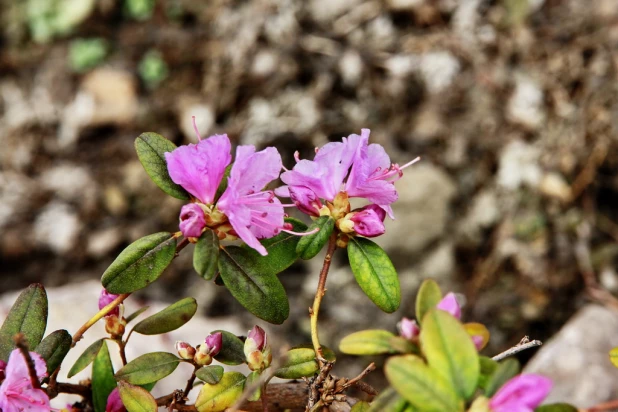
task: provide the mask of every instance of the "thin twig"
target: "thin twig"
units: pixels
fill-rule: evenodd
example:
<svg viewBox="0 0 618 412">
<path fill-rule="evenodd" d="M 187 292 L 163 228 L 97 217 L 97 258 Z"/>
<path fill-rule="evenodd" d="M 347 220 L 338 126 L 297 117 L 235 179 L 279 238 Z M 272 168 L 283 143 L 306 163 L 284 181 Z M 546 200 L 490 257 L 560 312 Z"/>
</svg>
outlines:
<svg viewBox="0 0 618 412">
<path fill-rule="evenodd" d="M 120 295 L 113 301 L 107 305 L 98 312 L 79 329 L 73 336 L 72 343 L 71 347 L 74 347 L 78 341 L 82 338 L 83 334 L 99 320 L 107 315 L 119 305 L 126 299 L 130 296 L 130 293 Z"/>
<path fill-rule="evenodd" d="M 499 361 L 523 351 L 531 348 L 541 346 L 542 342 L 538 340 L 529 341 L 528 337 L 526 335 L 518 344 L 497 355 L 491 358 L 495 361 Z"/>
<path fill-rule="evenodd" d="M 30 355 L 29 349 L 23 333 L 19 333 L 14 336 L 14 342 L 16 346 L 20 351 L 23 357 L 25 358 L 32 386 L 37 389 L 41 387 L 34 362 Z"/>
<path fill-rule="evenodd" d="M 183 398 L 186 398 L 193 387 L 193 384 L 196 378 L 196 371 L 201 367 L 197 365 L 194 365 L 194 369 L 192 374 L 191 376 L 188 380 L 185 388 L 183 392 Z"/>
<path fill-rule="evenodd" d="M 611 401 L 605 402 L 586 409 L 581 409 L 580 412 L 591 412 L 612 411 L 618 409 L 618 400 L 613 400 Z"/>
</svg>

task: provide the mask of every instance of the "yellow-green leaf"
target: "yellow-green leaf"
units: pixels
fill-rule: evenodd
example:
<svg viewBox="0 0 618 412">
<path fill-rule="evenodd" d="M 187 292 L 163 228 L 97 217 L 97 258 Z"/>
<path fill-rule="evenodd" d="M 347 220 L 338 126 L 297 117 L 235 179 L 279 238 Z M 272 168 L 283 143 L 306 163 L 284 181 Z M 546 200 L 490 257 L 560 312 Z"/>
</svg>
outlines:
<svg viewBox="0 0 618 412">
<path fill-rule="evenodd" d="M 169 332 L 179 328 L 189 321 L 197 311 L 197 304 L 195 299 L 191 297 L 187 297 L 178 301 L 159 312 L 143 320 L 136 324 L 133 330 L 138 333 L 145 335 L 150 335 L 161 334 Z"/>
<path fill-rule="evenodd" d="M 434 308 L 442 300 L 442 293 L 438 284 L 433 279 L 425 279 L 420 287 L 416 297 L 415 306 L 417 321 L 420 323 L 428 310 Z"/>
<path fill-rule="evenodd" d="M 388 331 L 376 329 L 374 330 L 365 330 L 353 333 L 343 338 L 340 343 L 339 348 L 343 353 L 354 355 L 376 355 L 380 354 L 413 353 L 418 351 L 412 343 Z"/>
<path fill-rule="evenodd" d="M 371 403 L 369 411 L 372 412 L 381 412 L 385 411 L 394 412 L 415 412 L 418 410 L 413 407 L 392 387 L 388 387 L 379 393 L 379 394 Z"/>
<path fill-rule="evenodd" d="M 369 412 L 370 408 L 370 404 L 367 402 L 363 401 L 359 401 L 352 407 L 350 412 Z"/>
<path fill-rule="evenodd" d="M 80 356 L 71 368 L 67 375 L 68 379 L 72 377 L 86 368 L 89 364 L 93 362 L 100 350 L 106 338 L 103 338 L 96 341 L 89 346 Z"/>
<path fill-rule="evenodd" d="M 216 412 L 223 411 L 227 408 L 231 407 L 242 394 L 246 378 L 244 375 L 238 372 L 226 372 L 218 383 L 214 385 L 205 384 L 201 390 L 196 401 L 195 406 L 198 412 Z"/>
<path fill-rule="evenodd" d="M 119 381 L 118 384 L 120 396 L 123 404 L 128 412 L 156 412 L 158 408 L 156 401 L 152 395 L 145 389 L 139 386 L 133 385 L 124 381 Z"/>
<path fill-rule="evenodd" d="M 618 367 L 618 347 L 614 348 L 609 352 L 610 362 L 616 367 Z"/>
<path fill-rule="evenodd" d="M 462 412 L 464 408 L 464 401 L 459 399 L 450 382 L 445 379 L 436 371 L 427 366 L 422 359 L 414 355 L 389 357 L 385 365 L 385 372 L 389 382 L 401 396 L 407 400 L 412 406 L 424 412 Z"/>
<path fill-rule="evenodd" d="M 299 379 L 303 377 L 312 377 L 319 369 L 318 365 L 315 359 L 315 353 L 313 347 L 307 347 L 299 347 L 291 349 L 286 353 L 284 360 L 274 374 L 277 377 L 285 379 Z M 324 358 L 329 361 L 335 361 L 335 355 L 333 351 L 325 347 L 322 346 Z"/>
<path fill-rule="evenodd" d="M 210 366 L 205 366 L 201 368 L 196 371 L 196 377 L 201 380 L 208 384 L 214 384 L 218 383 L 221 379 L 224 373 L 224 368 L 218 365 L 208 365 Z"/>
<path fill-rule="evenodd" d="M 424 315 L 420 336 L 421 347 L 430 367 L 450 382 L 459 396 L 463 399 L 468 399 L 475 393 L 480 373 L 479 357 L 473 342 L 461 323 L 447 312 L 435 308 L 430 310 Z"/>
</svg>

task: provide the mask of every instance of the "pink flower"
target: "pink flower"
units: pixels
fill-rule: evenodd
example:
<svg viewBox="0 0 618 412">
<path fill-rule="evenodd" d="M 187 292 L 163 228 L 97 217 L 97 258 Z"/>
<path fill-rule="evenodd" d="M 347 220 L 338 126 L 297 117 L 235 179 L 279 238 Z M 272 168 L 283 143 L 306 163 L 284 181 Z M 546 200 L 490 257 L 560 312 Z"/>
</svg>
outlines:
<svg viewBox="0 0 618 412">
<path fill-rule="evenodd" d="M 238 146 L 236 153 L 236 158 L 231 170 L 228 182 L 228 186 L 216 205 L 227 217 L 234 230 L 245 243 L 263 255 L 267 255 L 267 251 L 257 239 L 274 237 L 284 228 L 284 214 L 283 207 L 272 191 L 261 191 L 266 185 L 277 178 L 282 167 L 281 158 L 277 150 L 272 146 L 256 153 L 254 146 Z"/>
<path fill-rule="evenodd" d="M 190 203 L 185 205 L 181 208 L 180 219 L 180 224 L 179 226 L 181 231 L 185 237 L 194 237 L 199 238 L 206 224 L 203 210 L 197 203 Z"/>
<path fill-rule="evenodd" d="M 386 213 L 380 206 L 373 204 L 363 208 L 352 216 L 350 220 L 354 222 L 353 230 L 358 234 L 365 237 L 375 237 L 381 235 L 385 232 L 384 221 Z"/>
<path fill-rule="evenodd" d="M 99 309 L 100 310 L 111 303 L 117 298 L 120 296 L 118 295 L 109 293 L 103 288 L 100 295 L 98 303 Z M 119 316 L 119 308 L 118 306 L 115 308 L 110 312 L 109 312 L 107 316 L 116 315 L 114 316 Z"/>
<path fill-rule="evenodd" d="M 48 396 L 44 390 L 33 387 L 26 360 L 19 349 L 16 349 L 11 352 L 5 371 L 6 378 L 0 386 L 0 409 L 4 412 L 19 412 L 23 411 L 40 412 L 48 412 L 51 410 Z M 29 352 L 34 364 L 36 373 L 39 380 L 47 376 L 47 372 L 46 363 L 40 355 L 34 352 Z"/>
<path fill-rule="evenodd" d="M 459 304 L 457 301 L 454 293 L 450 292 L 440 301 L 436 307 L 440 309 L 449 313 L 456 318 L 459 319 L 461 318 L 461 309 Z"/>
<path fill-rule="evenodd" d="M 120 397 L 119 390 L 118 388 L 115 388 L 108 397 L 105 412 L 128 412 L 124 405 Z"/>
<path fill-rule="evenodd" d="M 505 383 L 492 398 L 488 404 L 492 412 L 532 412 L 548 395 L 552 387 L 552 383 L 550 379 L 539 375 L 527 374 L 514 377 Z"/>
<path fill-rule="evenodd" d="M 368 145 L 370 129 L 362 129 L 361 135 L 352 134 L 341 142 L 328 143 L 317 151 L 313 161 L 297 159 L 297 163 L 292 170 L 282 173 L 281 178 L 286 185 L 276 190 L 277 195 L 285 197 L 292 196 L 297 190 L 312 191 L 316 197 L 332 202 L 340 191 L 346 191 L 349 197 L 355 197 L 364 198 L 380 207 L 393 217 L 390 204 L 397 200 L 398 195 L 392 183 L 401 177 L 404 168 L 416 162 L 418 158 L 402 167 L 390 163 L 390 159 L 381 145 L 375 144 Z M 300 210 L 306 211 L 307 205 L 302 199 L 311 199 L 312 196 L 304 193 L 299 199 L 292 199 Z"/>
<path fill-rule="evenodd" d="M 197 350 L 194 356 L 194 361 L 199 365 L 209 365 L 212 361 L 212 357 L 216 356 L 220 351 L 222 347 L 222 332 L 217 332 L 207 336 L 203 344 L 198 346 Z"/>
<path fill-rule="evenodd" d="M 399 332 L 400 336 L 408 340 L 412 340 L 418 337 L 420 333 L 420 330 L 416 321 L 403 317 L 397 325 Z"/>
</svg>

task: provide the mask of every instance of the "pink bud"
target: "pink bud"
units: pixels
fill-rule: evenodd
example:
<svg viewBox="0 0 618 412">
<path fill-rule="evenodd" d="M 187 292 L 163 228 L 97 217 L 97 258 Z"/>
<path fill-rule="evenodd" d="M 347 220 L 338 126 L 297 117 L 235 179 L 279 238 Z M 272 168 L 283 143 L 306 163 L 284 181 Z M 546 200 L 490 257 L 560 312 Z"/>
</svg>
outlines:
<svg viewBox="0 0 618 412">
<path fill-rule="evenodd" d="M 449 313 L 456 318 L 459 319 L 461 318 L 461 310 L 460 306 L 457 301 L 454 293 L 450 292 L 440 301 L 436 307 L 441 310 L 445 311 Z"/>
<path fill-rule="evenodd" d="M 266 345 L 266 334 L 264 330 L 260 327 L 256 325 L 253 329 L 249 331 L 248 335 L 247 340 L 252 339 L 255 344 L 257 350 L 262 351 Z"/>
<path fill-rule="evenodd" d="M 190 360 L 188 359 L 193 359 L 196 353 L 196 349 L 192 347 L 192 346 L 185 342 L 179 341 L 177 341 L 175 345 L 178 355 L 183 359 Z"/>
<path fill-rule="evenodd" d="M 205 346 L 209 348 L 209 354 L 212 356 L 216 356 L 220 351 L 222 347 L 222 332 L 217 332 L 207 336 L 205 340 Z"/>
<path fill-rule="evenodd" d="M 412 340 L 419 336 L 420 330 L 416 321 L 409 319 L 405 317 L 397 324 L 399 331 L 400 336 L 408 340 Z"/>
<path fill-rule="evenodd" d="M 298 209 L 304 213 L 313 216 L 319 216 L 319 210 L 322 206 L 322 205 L 318 197 L 313 190 L 303 186 L 290 186 L 289 191 L 290 197 Z"/>
<path fill-rule="evenodd" d="M 204 212 L 200 206 L 195 203 L 190 203 L 185 205 L 181 208 L 180 219 L 180 224 L 179 226 L 181 231 L 185 237 L 200 237 L 203 230 L 206 224 L 205 221 Z"/>
<path fill-rule="evenodd" d="M 482 349 L 484 343 L 484 339 L 483 337 L 478 335 L 473 335 L 475 336 L 471 336 L 473 342 L 477 350 L 477 351 Z"/>
<path fill-rule="evenodd" d="M 386 215 L 385 211 L 377 205 L 373 204 L 363 208 L 352 216 L 351 219 L 354 223 L 354 231 L 361 236 L 370 237 L 375 237 L 381 235 L 386 231 L 383 222 Z"/>
<path fill-rule="evenodd" d="M 121 400 L 119 393 L 119 389 L 115 388 L 108 397 L 106 407 L 106 412 L 128 412 Z"/>
<path fill-rule="evenodd" d="M 119 295 L 113 294 L 110 293 L 105 290 L 107 289 L 102 289 L 99 299 L 98 306 L 99 306 L 99 310 L 103 309 L 104 307 L 111 303 L 117 298 L 119 297 Z M 119 316 L 119 308 L 118 306 L 115 308 L 110 312 L 109 312 L 107 316 L 113 315 L 118 316 Z"/>
<path fill-rule="evenodd" d="M 525 375 L 519 375 L 506 382 L 490 400 L 489 406 L 492 412 L 532 411 L 535 408 L 547 397 L 552 387 L 552 380 L 539 375 L 527 374 Z"/>
<path fill-rule="evenodd" d="M 0 361 L 0 382 L 2 382 L 5 378 L 5 372 L 7 364 L 5 361 L 1 360 Z"/>
</svg>

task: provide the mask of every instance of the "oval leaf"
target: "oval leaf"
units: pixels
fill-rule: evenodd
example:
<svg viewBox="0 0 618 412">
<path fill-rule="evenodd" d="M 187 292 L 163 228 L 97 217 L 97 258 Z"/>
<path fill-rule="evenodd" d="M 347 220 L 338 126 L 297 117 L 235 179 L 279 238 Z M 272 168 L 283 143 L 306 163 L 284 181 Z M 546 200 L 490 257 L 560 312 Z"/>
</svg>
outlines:
<svg viewBox="0 0 618 412">
<path fill-rule="evenodd" d="M 507 359 L 507 360 L 500 362 L 494 372 L 490 376 L 485 387 L 485 395 L 489 398 L 493 396 L 505 383 L 519 373 L 520 367 L 518 361 L 514 359 Z"/>
<path fill-rule="evenodd" d="M 133 330 L 138 333 L 145 335 L 153 335 L 166 333 L 177 329 L 185 324 L 193 317 L 197 310 L 197 304 L 194 298 L 189 297 L 180 300 L 157 313 L 143 320 L 136 324 Z"/>
<path fill-rule="evenodd" d="M 463 401 L 459 400 L 456 393 L 449 382 L 442 377 L 438 372 L 430 368 L 418 357 L 414 355 L 391 357 L 386 361 L 385 372 L 390 383 L 395 389 L 402 396 L 413 406 L 424 412 L 458 412 L 463 411 Z"/>
<path fill-rule="evenodd" d="M 263 256 L 245 244 L 241 248 L 247 251 L 247 256 L 251 257 L 251 261 L 256 270 L 265 275 L 275 275 L 280 273 L 294 263 L 298 258 L 296 251 L 296 247 L 301 237 L 286 232 L 282 232 L 274 237 L 261 240 L 261 243 L 266 249 L 269 255 Z M 292 231 L 297 232 L 303 232 L 308 228 L 305 224 L 297 219 L 289 218 L 285 218 L 285 222 L 292 225 Z"/>
<path fill-rule="evenodd" d="M 58 330 L 53 332 L 42 340 L 40 344 L 36 347 L 35 351 L 43 357 L 46 361 L 48 374 L 51 374 L 61 364 L 71 347 L 72 341 L 71 335 L 65 330 Z"/>
<path fill-rule="evenodd" d="M 298 347 L 289 350 L 286 354 L 284 360 L 279 368 L 275 371 L 274 376 L 285 379 L 299 379 L 305 377 L 311 377 L 320 370 L 315 359 L 315 353 L 313 347 Z M 334 352 L 326 347 L 322 347 L 324 358 L 329 361 L 335 361 L 335 356 Z"/>
<path fill-rule="evenodd" d="M 95 412 L 105 412 L 106 410 L 107 400 L 110 394 L 116 387 L 116 382 L 114 378 L 114 372 L 107 345 L 104 341 L 93 363 L 92 376 L 92 395 L 94 408 Z"/>
<path fill-rule="evenodd" d="M 127 324 L 129 323 L 135 319 L 144 312 L 149 309 L 149 306 L 145 306 L 137 310 L 125 318 Z"/>
<path fill-rule="evenodd" d="M 176 145 L 172 142 L 157 133 L 148 132 L 142 134 L 135 139 L 135 148 L 139 159 L 146 172 L 156 185 L 167 194 L 173 197 L 183 200 L 187 200 L 190 198 L 188 193 L 180 186 L 174 183 L 169 175 L 167 165 L 164 154 L 166 152 L 171 152 L 176 149 Z"/>
<path fill-rule="evenodd" d="M 536 412 L 577 412 L 578 410 L 577 408 L 571 405 L 564 403 L 559 403 L 557 404 L 552 404 L 544 405 L 539 407 L 534 410 Z"/>
<path fill-rule="evenodd" d="M 408 412 L 408 407 L 410 407 L 410 411 L 417 410 L 412 408 L 404 398 L 399 395 L 395 389 L 391 387 L 387 387 L 386 389 L 382 390 L 379 394 L 371 403 L 369 411 L 374 412 L 390 411 L 395 412 Z"/>
<path fill-rule="evenodd" d="M 41 341 L 44 335 L 46 327 L 48 312 L 48 302 L 46 292 L 44 288 L 41 284 L 32 284 L 20 294 L 11 308 L 0 330 L 0 360 L 7 361 L 10 353 L 14 347 L 13 337 L 17 334 L 22 332 L 30 348 L 35 348 Z"/>
<path fill-rule="evenodd" d="M 67 375 L 68 379 L 72 377 L 86 368 L 89 364 L 93 362 L 100 350 L 105 340 L 105 338 L 93 342 L 80 356 L 75 363 L 71 368 Z"/>
<path fill-rule="evenodd" d="M 390 259 L 381 247 L 368 239 L 364 238 L 352 237 L 349 242 L 347 249 L 351 268 L 358 283 L 367 296 L 382 310 L 390 314 L 399 308 L 401 296 L 399 281 L 396 271 Z"/>
<path fill-rule="evenodd" d="M 109 293 L 118 294 L 130 293 L 145 287 L 157 279 L 174 258 L 176 246 L 176 238 L 166 231 L 146 236 L 134 242 L 124 249 L 104 273 L 101 280 L 103 286 Z"/>
<path fill-rule="evenodd" d="M 370 404 L 367 402 L 363 401 L 359 401 L 353 406 L 350 412 L 369 412 L 370 408 Z"/>
<path fill-rule="evenodd" d="M 206 366 L 201 368 L 196 371 L 196 377 L 201 380 L 209 384 L 213 385 L 219 382 L 222 377 L 224 372 L 224 368 L 218 365 L 212 365 Z"/>
<path fill-rule="evenodd" d="M 248 392 L 251 388 L 255 386 L 255 389 L 252 394 L 248 396 L 247 401 L 251 401 L 250 402 L 259 400 L 261 396 L 260 373 L 256 371 L 252 371 L 246 378 L 245 387 Z"/>
<path fill-rule="evenodd" d="M 124 380 L 135 385 L 143 385 L 157 381 L 171 374 L 176 368 L 181 360 L 178 357 L 170 353 L 162 352 L 148 353 L 137 358 L 130 362 L 117 372 L 115 376 L 116 380 Z"/>
<path fill-rule="evenodd" d="M 490 358 L 485 356 L 479 356 L 480 372 L 478 387 L 484 390 L 492 375 L 499 366 L 498 362 L 497 362 Z"/>
<path fill-rule="evenodd" d="M 302 236 L 298 242 L 296 249 L 297 254 L 303 259 L 307 260 L 311 259 L 317 255 L 327 242 L 334 229 L 335 222 L 334 219 L 329 216 L 321 216 L 313 222 L 313 224 L 308 228 L 308 232 L 316 228 L 320 228 L 318 232 L 312 235 Z"/>
<path fill-rule="evenodd" d="M 156 412 L 158 408 L 156 401 L 152 395 L 145 389 L 139 386 L 132 385 L 124 381 L 120 381 L 118 384 L 120 396 L 123 404 L 128 412 Z"/>
<path fill-rule="evenodd" d="M 194 268 L 199 275 L 206 280 L 211 280 L 216 275 L 219 252 L 219 239 L 213 230 L 207 229 L 198 240 L 195 246 L 193 254 L 193 264 Z"/>
<path fill-rule="evenodd" d="M 229 365 L 239 365 L 245 363 L 244 342 L 235 335 L 229 332 L 221 330 L 215 330 L 210 333 L 220 332 L 222 335 L 222 346 L 220 351 L 214 358 L 219 362 Z"/>
<path fill-rule="evenodd" d="M 424 317 L 420 335 L 421 347 L 430 367 L 451 383 L 460 397 L 464 399 L 469 399 L 476 389 L 480 373 L 479 359 L 477 351 L 470 337 L 459 321 L 445 311 L 433 308 L 429 310 Z"/>
<path fill-rule="evenodd" d="M 260 266 L 246 249 L 234 246 L 223 248 L 219 258 L 219 269 L 220 275 L 225 285 L 232 295 L 250 312 L 259 318 L 274 324 L 281 324 L 289 316 L 289 302 L 283 286 L 275 274 L 261 272 Z"/>
<path fill-rule="evenodd" d="M 340 351 L 347 354 L 356 355 L 374 355 L 383 354 L 410 353 L 418 351 L 410 342 L 385 330 L 365 330 L 350 334 L 342 339 L 339 346 Z"/>
<path fill-rule="evenodd" d="M 436 307 L 443 297 L 439 286 L 433 279 L 425 279 L 420 287 L 416 297 L 415 308 L 417 321 L 420 323 L 428 310 Z"/>
<path fill-rule="evenodd" d="M 234 404 L 238 398 L 242 395 L 246 378 L 245 376 L 238 372 L 226 372 L 216 385 L 205 384 L 201 390 L 196 401 L 195 406 L 198 412 L 216 412 L 223 411 Z"/>
</svg>

